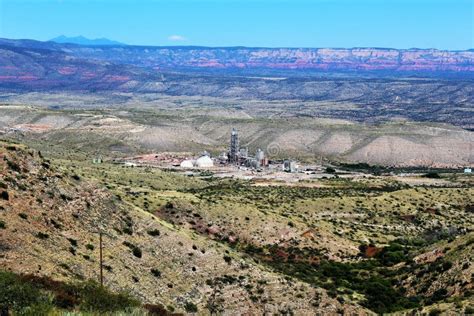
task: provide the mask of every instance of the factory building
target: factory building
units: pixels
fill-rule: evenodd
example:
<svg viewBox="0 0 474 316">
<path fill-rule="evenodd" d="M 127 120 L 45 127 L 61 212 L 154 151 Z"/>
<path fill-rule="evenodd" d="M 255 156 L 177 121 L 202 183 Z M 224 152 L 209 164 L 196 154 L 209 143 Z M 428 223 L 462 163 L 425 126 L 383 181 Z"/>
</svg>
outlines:
<svg viewBox="0 0 474 316">
<path fill-rule="evenodd" d="M 232 164 L 240 165 L 244 165 L 251 168 L 258 169 L 262 167 L 267 167 L 269 163 L 265 155 L 264 151 L 258 148 L 254 157 L 249 156 L 248 148 L 240 148 L 239 135 L 237 130 L 234 127 L 231 132 L 230 146 L 228 154 L 228 162 Z"/>
<path fill-rule="evenodd" d="M 285 160 L 283 164 L 283 169 L 285 172 L 294 173 L 298 171 L 298 166 L 296 162 L 292 160 Z"/>
<path fill-rule="evenodd" d="M 268 165 L 268 160 L 265 155 L 264 151 L 259 148 L 258 148 L 255 155 L 255 158 L 260 166 L 263 167 L 267 167 Z"/>
<path fill-rule="evenodd" d="M 263 167 L 267 167 L 269 163 L 268 164 L 268 160 L 265 156 L 265 154 L 263 150 L 259 149 L 257 149 L 255 156 L 256 157 L 248 157 L 245 161 L 245 165 L 248 167 L 255 169 L 259 169 Z"/>
</svg>

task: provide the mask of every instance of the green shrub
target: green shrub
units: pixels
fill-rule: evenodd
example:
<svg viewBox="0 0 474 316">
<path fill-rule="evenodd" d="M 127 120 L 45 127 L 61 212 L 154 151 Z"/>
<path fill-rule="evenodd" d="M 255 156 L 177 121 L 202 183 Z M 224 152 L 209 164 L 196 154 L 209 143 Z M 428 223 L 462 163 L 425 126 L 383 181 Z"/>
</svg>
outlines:
<svg viewBox="0 0 474 316">
<path fill-rule="evenodd" d="M 107 289 L 92 281 L 88 281 L 83 285 L 80 291 L 82 298 L 80 306 L 81 310 L 104 313 L 118 311 L 140 306 L 140 302 L 134 298 L 128 293 L 124 292 L 116 293 L 112 293 Z"/>
<path fill-rule="evenodd" d="M 2 191 L 1 196 L 2 199 L 8 201 L 9 199 L 9 193 L 6 191 Z"/>
<path fill-rule="evenodd" d="M 231 263 L 232 259 L 230 256 L 226 256 L 226 255 L 223 257 L 225 262 L 229 264 Z"/>
<path fill-rule="evenodd" d="M 441 288 L 441 289 L 436 290 L 433 294 L 428 300 L 429 303 L 434 303 L 443 299 L 447 296 L 448 292 L 445 288 Z"/>
<path fill-rule="evenodd" d="M 474 306 L 467 306 L 464 311 L 465 314 L 468 315 L 474 314 Z"/>
<path fill-rule="evenodd" d="M 16 275 L 10 272 L 0 271 L 0 313 L 8 310 L 13 315 L 27 315 L 36 316 L 49 315 L 53 307 L 61 309 L 73 310 L 89 312 L 96 314 L 112 313 L 119 311 L 126 312 L 141 305 L 139 301 L 132 297 L 129 293 L 125 292 L 114 293 L 92 281 L 71 285 L 45 277 L 41 277 L 33 275 Z"/>
<path fill-rule="evenodd" d="M 124 241 L 123 244 L 132 250 L 133 255 L 138 258 L 140 258 L 142 257 L 142 253 L 141 249 L 137 246 L 127 241 Z"/>
<path fill-rule="evenodd" d="M 6 225 L 5 221 L 1 220 L 0 221 L 0 229 L 6 229 Z"/>
<path fill-rule="evenodd" d="M 49 238 L 49 234 L 41 232 L 38 232 L 36 235 L 36 237 L 43 240 Z"/>
<path fill-rule="evenodd" d="M 424 173 L 423 177 L 427 178 L 438 179 L 442 177 L 437 173 L 435 172 L 429 172 L 425 174 Z"/>
<path fill-rule="evenodd" d="M 17 215 L 21 218 L 26 220 L 27 218 L 28 220 L 28 215 L 24 213 L 20 213 Z"/>
<path fill-rule="evenodd" d="M 376 259 L 378 259 L 383 265 L 387 266 L 391 266 L 401 262 L 405 262 L 409 260 L 408 254 L 407 256 L 408 251 L 406 247 L 395 242 L 391 242 L 389 246 L 383 248 L 381 252 L 376 255 Z"/>
<path fill-rule="evenodd" d="M 186 311 L 186 312 L 191 313 L 196 313 L 198 312 L 198 308 L 197 307 L 194 303 L 190 302 L 187 302 L 184 307 Z"/>
<path fill-rule="evenodd" d="M 151 230 L 147 231 L 147 233 L 151 236 L 160 236 L 160 231 L 156 229 Z"/>
<path fill-rule="evenodd" d="M 124 228 L 123 228 L 122 232 L 129 235 L 133 235 L 133 231 L 130 227 L 126 227 Z"/>
<path fill-rule="evenodd" d="M 442 264 L 442 271 L 446 271 L 450 269 L 451 269 L 451 268 L 453 265 L 454 264 L 450 261 L 444 261 Z"/>
<path fill-rule="evenodd" d="M 21 167 L 15 162 L 8 160 L 7 159 L 7 164 L 9 168 L 13 171 L 19 172 L 21 171 Z"/>
<path fill-rule="evenodd" d="M 430 316 L 434 316 L 441 315 L 442 311 L 440 309 L 436 308 L 431 310 L 430 310 L 428 315 Z"/>
<path fill-rule="evenodd" d="M 152 268 L 151 271 L 151 272 L 154 276 L 158 278 L 161 277 L 161 272 L 157 269 Z"/>
<path fill-rule="evenodd" d="M 279 272 L 299 279 L 310 284 L 325 288 L 331 297 L 336 298 L 338 294 L 338 290 L 342 288 L 365 295 L 365 300 L 360 304 L 378 313 L 387 313 L 412 308 L 419 306 L 419 299 L 415 297 L 411 298 L 405 297 L 401 291 L 391 286 L 394 279 L 390 277 L 389 270 L 383 266 L 378 260 L 368 260 L 355 263 L 345 263 L 326 260 L 321 260 L 319 264 L 312 263 L 299 260 L 297 258 L 307 257 L 309 253 L 314 252 L 311 248 L 307 253 L 298 249 L 284 249 L 289 255 L 287 261 L 282 261 L 278 254 L 280 249 L 277 247 L 271 247 L 257 251 L 251 248 L 246 249 L 247 253 L 261 259 Z M 260 256 L 267 252 L 271 253 L 272 259 Z M 394 245 L 392 250 L 398 251 L 398 245 Z"/>
<path fill-rule="evenodd" d="M 86 246 L 86 250 L 87 249 L 91 251 L 95 249 L 95 247 L 91 244 L 87 244 Z"/>
<path fill-rule="evenodd" d="M 20 315 L 47 315 L 52 308 L 52 305 L 48 296 L 35 286 L 34 285 L 24 281 L 16 275 L 10 272 L 0 271 L 0 310 L 8 309 L 9 310 L 15 312 Z"/>
<path fill-rule="evenodd" d="M 147 310 L 149 316 L 161 316 L 174 315 L 168 311 L 172 311 L 175 309 L 171 306 L 168 306 L 168 309 L 162 305 L 160 304 L 147 304 L 143 306 L 145 307 L 143 308 Z"/>
<path fill-rule="evenodd" d="M 72 238 L 68 238 L 66 239 L 70 242 L 71 246 L 76 247 L 77 247 L 78 243 L 77 240 L 76 240 Z"/>
</svg>

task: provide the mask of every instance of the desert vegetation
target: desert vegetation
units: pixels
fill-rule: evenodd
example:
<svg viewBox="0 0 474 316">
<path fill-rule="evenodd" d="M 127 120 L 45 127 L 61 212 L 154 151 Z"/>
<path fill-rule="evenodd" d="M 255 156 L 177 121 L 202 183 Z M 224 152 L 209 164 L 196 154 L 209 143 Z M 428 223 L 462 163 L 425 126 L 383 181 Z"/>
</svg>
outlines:
<svg viewBox="0 0 474 316">
<path fill-rule="evenodd" d="M 343 303 L 355 303 L 380 314 L 447 304 L 461 310 L 468 307 L 465 302 L 470 296 L 469 284 L 456 271 L 460 269 L 466 273 L 472 268 L 466 255 L 467 251 L 441 245 L 469 241 L 472 235 L 473 218 L 469 214 L 471 186 L 458 176 L 449 181 L 443 186 L 412 186 L 388 176 L 356 181 L 341 178 L 321 179 L 325 188 L 274 186 L 256 186 L 250 181 L 201 177 L 184 177 L 173 172 L 150 168 L 127 168 L 112 164 L 93 165 L 87 161 L 52 160 L 66 174 L 78 174 L 81 178 L 99 183 L 113 192 L 119 200 L 147 212 L 185 232 L 194 233 L 229 247 L 236 253 L 281 275 L 326 290 L 329 297 Z M 416 258 L 434 248 L 440 249 L 442 254 L 435 260 L 425 263 Z M 138 259 L 143 255 L 143 249 L 130 240 L 124 244 L 132 256 Z M 448 278 L 452 285 L 447 292 L 439 288 L 429 288 L 440 276 Z M 134 223 L 125 217 L 121 234 L 135 236 Z M 251 301 L 259 302 L 264 299 L 258 287 L 248 288 Z M 165 273 L 160 267 L 152 267 L 147 273 L 161 281 Z M 231 278 L 224 282 L 208 281 L 216 290 L 220 287 L 239 283 Z M 162 239 L 162 229 L 147 229 L 144 233 L 152 238 Z M 235 264 L 234 256 L 226 253 L 219 258 L 223 265 Z M 188 312 L 194 311 L 194 302 L 182 307 Z M 207 249 L 192 245 L 191 250 L 205 253 Z M 421 279 L 425 285 L 414 285 L 413 276 Z M 442 178 L 451 179 L 449 173 L 443 172 Z M 208 303 L 211 309 L 217 308 L 214 303 Z M 261 227 L 272 227 L 268 231 Z M 195 266 L 189 271 L 197 271 Z"/>
</svg>

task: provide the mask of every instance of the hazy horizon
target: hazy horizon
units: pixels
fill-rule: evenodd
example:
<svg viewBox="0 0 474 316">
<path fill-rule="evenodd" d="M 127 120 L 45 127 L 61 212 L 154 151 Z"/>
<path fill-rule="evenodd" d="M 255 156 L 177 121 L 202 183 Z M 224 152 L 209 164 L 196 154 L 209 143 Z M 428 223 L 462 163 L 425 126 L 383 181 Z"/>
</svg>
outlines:
<svg viewBox="0 0 474 316">
<path fill-rule="evenodd" d="M 194 45 L 181 45 L 177 44 L 159 45 L 135 44 L 130 44 L 117 41 L 113 38 L 102 37 L 96 38 L 89 38 L 82 35 L 76 35 L 68 36 L 60 33 L 59 35 L 47 40 L 42 40 L 30 38 L 12 38 L 0 37 L 1 38 L 9 40 L 31 40 L 43 42 L 55 42 L 55 39 L 63 36 L 69 39 L 79 38 L 82 37 L 83 39 L 92 41 L 99 40 L 105 40 L 113 42 L 117 42 L 125 46 L 150 47 L 183 47 L 181 48 L 190 47 L 215 48 L 248 48 L 252 49 L 254 48 L 277 49 L 383 49 L 406 50 L 416 49 L 417 50 L 433 50 L 431 49 L 442 51 L 469 51 L 474 49 L 474 47 L 463 49 L 443 49 L 431 47 L 409 47 L 405 48 L 393 47 L 367 46 L 338 47 L 330 47 L 324 46 L 314 47 L 292 46 L 252 46 L 238 45 L 220 46 Z M 76 44 L 72 42 L 66 42 L 69 44 Z M 94 45 L 101 46 L 99 43 Z M 88 46 L 88 43 L 83 45 Z"/>
</svg>

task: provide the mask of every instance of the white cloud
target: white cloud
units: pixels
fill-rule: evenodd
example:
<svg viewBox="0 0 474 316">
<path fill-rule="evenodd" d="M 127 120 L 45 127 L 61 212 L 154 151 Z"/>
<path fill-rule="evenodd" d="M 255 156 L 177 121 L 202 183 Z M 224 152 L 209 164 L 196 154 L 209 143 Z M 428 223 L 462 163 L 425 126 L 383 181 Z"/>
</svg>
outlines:
<svg viewBox="0 0 474 316">
<path fill-rule="evenodd" d="M 179 35 L 170 35 L 168 38 L 169 41 L 186 41 L 187 39 L 186 37 Z"/>
</svg>

